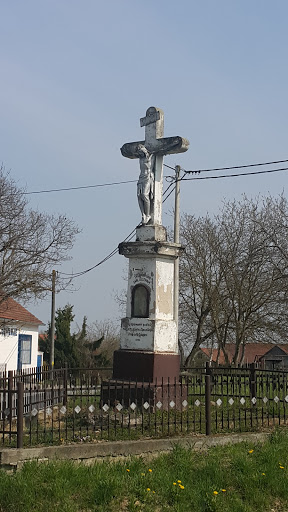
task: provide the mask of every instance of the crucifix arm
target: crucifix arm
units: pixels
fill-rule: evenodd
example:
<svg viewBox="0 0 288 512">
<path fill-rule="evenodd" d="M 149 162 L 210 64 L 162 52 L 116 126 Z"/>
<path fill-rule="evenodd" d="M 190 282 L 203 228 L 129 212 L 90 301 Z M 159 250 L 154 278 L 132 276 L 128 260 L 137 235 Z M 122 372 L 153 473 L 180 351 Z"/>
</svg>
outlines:
<svg viewBox="0 0 288 512">
<path fill-rule="evenodd" d="M 187 151 L 189 146 L 189 141 L 185 138 L 178 136 L 173 137 L 169 137 L 160 139 L 156 139 L 155 144 L 151 145 L 145 143 L 145 141 L 141 141 L 129 143 L 124 144 L 121 148 L 122 155 L 128 158 L 133 159 L 138 158 L 137 148 L 140 144 L 144 145 L 151 154 L 155 154 L 164 155 L 170 154 L 181 153 Z"/>
<path fill-rule="evenodd" d="M 145 145 L 145 141 L 139 141 L 137 142 L 127 143 L 122 146 L 121 148 L 121 152 L 123 156 L 128 158 L 133 159 L 139 158 L 138 153 L 138 147 L 140 144 L 144 146 Z"/>
</svg>

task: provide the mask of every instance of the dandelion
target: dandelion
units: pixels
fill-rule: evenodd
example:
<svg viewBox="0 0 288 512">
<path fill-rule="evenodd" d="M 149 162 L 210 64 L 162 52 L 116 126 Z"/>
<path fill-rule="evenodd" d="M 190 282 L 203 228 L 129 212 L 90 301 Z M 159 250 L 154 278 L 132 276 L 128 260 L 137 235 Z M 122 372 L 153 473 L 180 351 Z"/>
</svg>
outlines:
<svg viewBox="0 0 288 512">
<path fill-rule="evenodd" d="M 250 454 L 251 454 L 255 451 L 252 449 L 247 452 Z"/>
<path fill-rule="evenodd" d="M 149 488 L 147 488 L 148 493 L 151 489 Z"/>
<path fill-rule="evenodd" d="M 217 491 L 213 491 L 214 496 L 215 495 L 218 495 L 218 492 Z"/>
<path fill-rule="evenodd" d="M 263 476 L 267 475 L 263 472 L 262 475 Z"/>
<path fill-rule="evenodd" d="M 184 489 L 184 486 L 180 484 L 179 483 L 179 487 L 182 489 Z"/>
<path fill-rule="evenodd" d="M 152 469 L 148 469 L 149 472 L 152 473 Z"/>
<path fill-rule="evenodd" d="M 126 469 L 127 472 L 130 472 L 130 469 Z"/>
<path fill-rule="evenodd" d="M 173 482 L 173 485 L 176 486 L 178 484 L 175 482 Z"/>
<path fill-rule="evenodd" d="M 280 465 L 279 467 L 280 469 L 284 469 L 284 466 Z"/>
<path fill-rule="evenodd" d="M 177 480 L 177 483 L 180 484 L 182 483 L 181 480 Z"/>
<path fill-rule="evenodd" d="M 155 494 L 155 491 L 153 491 L 151 492 Z"/>
<path fill-rule="evenodd" d="M 222 489 L 222 492 L 225 493 L 226 491 L 226 489 Z"/>
</svg>

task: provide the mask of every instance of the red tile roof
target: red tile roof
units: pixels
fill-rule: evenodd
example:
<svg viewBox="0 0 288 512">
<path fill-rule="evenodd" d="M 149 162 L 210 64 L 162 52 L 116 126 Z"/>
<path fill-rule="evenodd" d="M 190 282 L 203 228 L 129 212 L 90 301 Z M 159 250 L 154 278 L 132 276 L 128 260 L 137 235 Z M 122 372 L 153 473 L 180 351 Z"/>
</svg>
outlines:
<svg viewBox="0 0 288 512">
<path fill-rule="evenodd" d="M 44 325 L 42 321 L 29 312 L 29 311 L 19 304 L 12 298 L 8 298 L 3 301 L 0 301 L 0 319 L 20 321 L 29 324 L 35 324 L 40 325 L 40 324 Z"/>
<path fill-rule="evenodd" d="M 243 361 L 244 364 L 248 363 L 248 364 L 259 361 L 259 358 L 265 354 L 274 347 L 277 346 L 281 349 L 288 354 L 288 344 L 278 344 L 278 345 L 270 343 L 248 343 L 245 345 L 245 349 Z M 218 349 L 203 348 L 201 349 L 210 360 L 216 363 L 217 359 Z M 231 363 L 235 352 L 235 344 L 226 344 L 225 349 L 228 356 L 229 363 Z M 220 365 L 225 364 L 225 359 L 224 354 L 222 350 L 220 350 L 219 360 L 218 361 Z M 240 350 L 239 361 L 241 358 L 243 346 L 241 346 Z"/>
</svg>

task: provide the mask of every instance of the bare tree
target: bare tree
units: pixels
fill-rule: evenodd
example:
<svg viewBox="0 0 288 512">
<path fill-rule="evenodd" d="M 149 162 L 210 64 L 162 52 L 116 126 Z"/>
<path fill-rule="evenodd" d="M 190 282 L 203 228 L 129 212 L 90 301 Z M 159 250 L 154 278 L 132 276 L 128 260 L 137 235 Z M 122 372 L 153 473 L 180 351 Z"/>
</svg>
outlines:
<svg viewBox="0 0 288 512">
<path fill-rule="evenodd" d="M 269 249 L 272 263 L 279 274 L 279 277 L 284 277 L 288 278 L 288 202 L 283 193 L 279 197 L 275 198 L 269 195 L 269 196 L 262 199 L 262 205 L 261 212 L 257 211 L 254 213 L 253 220 L 259 230 L 263 235 L 266 245 Z"/>
<path fill-rule="evenodd" d="M 267 207 L 267 202 L 259 199 L 251 200 L 244 197 L 241 202 L 233 201 L 225 204 L 220 214 L 215 219 L 220 228 L 221 240 L 219 255 L 219 261 L 222 268 L 225 283 L 226 305 L 226 311 L 230 316 L 230 322 L 228 333 L 230 340 L 235 343 L 235 351 L 232 363 L 239 363 L 240 347 L 245 345 L 248 340 L 258 341 L 279 340 L 279 335 L 284 335 L 287 316 L 283 306 L 283 294 L 285 287 L 285 281 L 279 278 L 278 271 L 272 263 L 274 250 L 267 241 L 266 233 L 260 229 L 256 219 L 265 215 L 270 224 L 276 227 L 280 219 L 273 216 Z M 279 324 L 279 312 L 282 319 Z M 240 352 L 244 355 L 244 349 Z"/>
<path fill-rule="evenodd" d="M 208 217 L 197 218 L 193 216 L 185 215 L 182 219 L 181 239 L 182 243 L 185 247 L 185 252 L 180 260 L 179 317 L 179 339 L 182 346 L 182 352 L 187 354 L 185 364 L 189 366 L 202 343 L 211 338 L 215 331 L 215 327 L 211 324 L 211 310 L 214 296 L 221 280 L 220 270 L 217 258 L 217 233 L 212 220 Z"/>
<path fill-rule="evenodd" d="M 1 300 L 10 297 L 16 299 L 28 300 L 32 298 L 42 298 L 51 288 L 51 272 L 53 268 L 69 258 L 69 252 L 72 248 L 76 236 L 79 231 L 74 222 L 63 215 L 51 215 L 30 209 L 28 203 L 25 192 L 18 187 L 2 166 L 0 170 L 0 280 Z M 63 289 L 69 282 L 58 279 L 58 287 Z"/>
<path fill-rule="evenodd" d="M 182 242 L 186 247 L 186 253 L 180 264 L 180 312 L 181 324 L 180 340 L 186 344 L 186 365 L 190 364 L 201 343 L 216 341 L 218 348 L 222 349 L 227 363 L 228 359 L 225 349 L 226 342 L 235 344 L 233 363 L 240 363 L 245 353 L 241 348 L 249 341 L 281 341 L 287 329 L 287 271 L 287 236 L 284 243 L 282 237 L 287 229 L 287 204 L 282 196 L 275 199 L 270 198 L 250 200 L 245 197 L 240 201 L 225 202 L 221 212 L 212 219 L 208 216 L 200 219 L 186 215 L 183 219 L 182 228 Z"/>
<path fill-rule="evenodd" d="M 87 340 L 89 346 L 89 343 L 93 345 L 94 340 L 101 340 L 101 344 L 97 348 L 95 353 L 99 361 L 103 366 L 112 365 L 114 351 L 118 349 L 120 344 L 119 327 L 117 322 L 116 326 L 113 321 L 109 319 L 101 321 L 96 321 L 89 325 L 87 329 Z"/>
</svg>

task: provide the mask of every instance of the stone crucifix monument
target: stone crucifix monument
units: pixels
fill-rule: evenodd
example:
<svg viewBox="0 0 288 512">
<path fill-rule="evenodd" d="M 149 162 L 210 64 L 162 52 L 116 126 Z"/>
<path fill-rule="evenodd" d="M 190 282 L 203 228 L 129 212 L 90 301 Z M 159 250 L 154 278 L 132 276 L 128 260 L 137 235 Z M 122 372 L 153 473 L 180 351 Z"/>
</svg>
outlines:
<svg viewBox="0 0 288 512">
<path fill-rule="evenodd" d="M 139 160 L 140 174 L 137 186 L 137 196 L 143 223 L 136 228 L 136 241 L 119 243 L 119 253 L 129 259 L 129 265 L 127 299 L 126 316 L 121 322 L 120 349 L 114 352 L 113 378 L 143 382 L 172 382 L 179 377 L 180 358 L 178 352 L 178 341 L 177 324 L 174 313 L 174 262 L 179 256 L 182 246 L 167 241 L 166 230 L 162 224 L 163 168 L 163 156 L 188 151 L 189 141 L 179 136 L 164 138 L 164 115 L 161 109 L 154 107 L 149 107 L 145 117 L 140 120 L 140 125 L 145 128 L 145 140 L 124 144 L 121 149 L 121 153 L 125 157 Z"/>
</svg>

